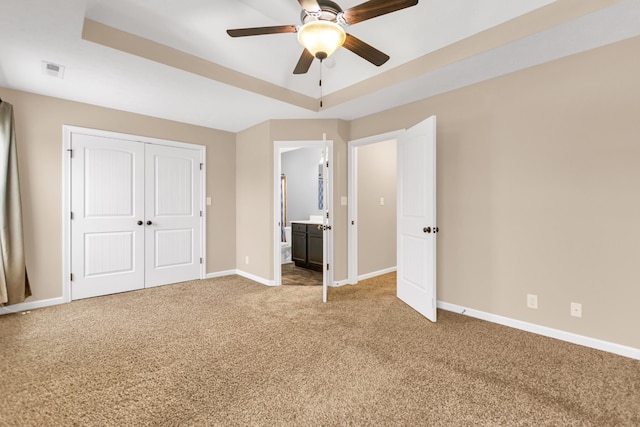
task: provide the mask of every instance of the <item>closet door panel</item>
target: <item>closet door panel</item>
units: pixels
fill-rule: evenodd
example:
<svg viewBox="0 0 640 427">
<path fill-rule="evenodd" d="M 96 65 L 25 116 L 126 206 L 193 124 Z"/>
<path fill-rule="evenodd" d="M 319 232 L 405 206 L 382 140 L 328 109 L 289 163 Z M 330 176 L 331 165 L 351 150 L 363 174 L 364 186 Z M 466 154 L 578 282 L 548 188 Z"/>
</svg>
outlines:
<svg viewBox="0 0 640 427">
<path fill-rule="evenodd" d="M 145 241 L 146 251 L 146 287 L 197 279 L 200 277 L 200 229 L 201 225 L 199 152 L 195 150 L 165 146 L 147 144 L 146 149 L 145 211 L 146 237 Z"/>
<path fill-rule="evenodd" d="M 71 299 L 78 299 L 144 288 L 144 227 L 137 224 L 144 218 L 144 145 L 91 135 L 73 134 L 71 142 L 72 155 L 71 164 L 71 209 L 72 213 L 71 228 Z"/>
</svg>

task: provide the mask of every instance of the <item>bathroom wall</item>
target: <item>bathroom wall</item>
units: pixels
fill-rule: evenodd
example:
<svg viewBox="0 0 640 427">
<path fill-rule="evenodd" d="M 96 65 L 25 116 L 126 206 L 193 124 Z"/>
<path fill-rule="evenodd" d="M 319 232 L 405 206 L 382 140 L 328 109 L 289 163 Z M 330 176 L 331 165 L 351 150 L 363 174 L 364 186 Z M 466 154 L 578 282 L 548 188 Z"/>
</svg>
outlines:
<svg viewBox="0 0 640 427">
<path fill-rule="evenodd" d="M 318 169 L 322 153 L 322 148 L 302 148 L 285 152 L 281 155 L 281 172 L 287 176 L 287 225 L 289 226 L 292 220 L 308 220 L 310 215 L 322 215 L 323 210 L 318 208 Z"/>
</svg>

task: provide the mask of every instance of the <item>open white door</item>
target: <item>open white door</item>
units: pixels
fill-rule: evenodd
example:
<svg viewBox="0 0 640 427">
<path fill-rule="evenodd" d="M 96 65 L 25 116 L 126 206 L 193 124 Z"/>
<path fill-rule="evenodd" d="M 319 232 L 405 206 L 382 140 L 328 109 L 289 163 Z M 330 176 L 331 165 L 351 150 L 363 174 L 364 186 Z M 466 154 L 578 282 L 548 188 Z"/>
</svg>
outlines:
<svg viewBox="0 0 640 427">
<path fill-rule="evenodd" d="M 437 301 L 436 288 L 436 234 L 438 230 L 436 223 L 436 116 L 430 118 L 407 130 L 398 137 L 397 152 L 398 169 L 397 257 L 397 296 L 403 301 L 430 320 L 435 322 Z"/>
<path fill-rule="evenodd" d="M 322 186 L 323 208 L 324 213 L 323 218 L 323 259 L 324 263 L 323 274 L 323 303 L 327 302 L 328 285 L 333 282 L 333 267 L 331 257 L 331 253 L 333 233 L 332 228 L 333 221 L 331 209 L 331 204 L 332 198 L 330 180 L 330 163 L 332 153 L 326 140 L 326 135 L 323 133 L 323 140 L 324 144 L 323 151 L 323 157 L 324 161 Z"/>
</svg>

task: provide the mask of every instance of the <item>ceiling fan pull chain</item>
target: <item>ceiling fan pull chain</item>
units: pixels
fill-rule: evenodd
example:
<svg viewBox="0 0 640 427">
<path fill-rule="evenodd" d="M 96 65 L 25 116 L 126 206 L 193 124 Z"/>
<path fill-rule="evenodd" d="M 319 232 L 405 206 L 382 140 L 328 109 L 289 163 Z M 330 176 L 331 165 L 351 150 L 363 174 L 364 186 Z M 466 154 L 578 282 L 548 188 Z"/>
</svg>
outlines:
<svg viewBox="0 0 640 427">
<path fill-rule="evenodd" d="M 320 108 L 324 107 L 323 106 L 323 101 L 322 74 L 322 69 L 323 61 L 324 60 L 320 59 L 320 73 L 319 71 L 320 77 L 319 81 L 320 91 Z"/>
</svg>

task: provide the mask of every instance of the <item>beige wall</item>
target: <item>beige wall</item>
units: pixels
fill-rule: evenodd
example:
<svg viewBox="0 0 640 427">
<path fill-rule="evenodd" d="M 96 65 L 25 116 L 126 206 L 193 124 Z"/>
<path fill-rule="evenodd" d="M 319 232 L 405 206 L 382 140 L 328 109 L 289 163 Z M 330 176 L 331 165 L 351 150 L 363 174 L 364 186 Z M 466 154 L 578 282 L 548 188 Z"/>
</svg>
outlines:
<svg viewBox="0 0 640 427">
<path fill-rule="evenodd" d="M 358 197 L 357 203 L 358 217 L 358 275 L 360 276 L 396 267 L 396 192 L 397 172 L 396 159 L 396 140 L 391 140 L 357 147 Z M 381 198 L 385 200 L 381 206 Z"/>
<path fill-rule="evenodd" d="M 263 279 L 274 280 L 273 263 L 273 225 L 276 221 L 273 217 L 273 153 L 274 141 L 319 141 L 325 132 L 327 140 L 333 140 L 334 204 L 334 281 L 346 280 L 347 274 L 347 206 L 340 206 L 340 196 L 347 196 L 347 174 L 346 147 L 348 139 L 348 122 L 336 120 L 272 120 L 253 127 L 237 134 L 237 213 L 237 257 L 238 269 Z M 246 264 L 246 256 L 249 256 L 249 264 Z"/>
<path fill-rule="evenodd" d="M 640 103 L 640 38 L 635 38 L 364 118 L 352 122 L 351 136 L 355 139 L 410 126 L 433 114 L 438 116 L 437 140 L 438 242 L 438 300 L 624 345 L 640 348 L 639 324 L 640 278 Z M 526 309 L 526 293 L 539 295 L 539 310 Z M 582 319 L 568 315 L 571 301 L 583 303 Z"/>
<path fill-rule="evenodd" d="M 207 195 L 212 197 L 213 202 L 207 211 L 207 272 L 214 272 L 235 269 L 234 247 L 235 243 L 235 135 L 230 133 L 98 107 L 23 92 L 0 88 L 0 98 L 14 106 L 23 208 L 26 259 L 33 295 L 27 302 L 62 296 L 62 154 L 62 125 L 71 125 L 203 145 L 207 147 Z"/>
<path fill-rule="evenodd" d="M 265 122 L 237 134 L 236 161 L 236 171 L 237 175 L 236 186 L 236 257 L 237 269 L 263 279 L 272 280 L 273 276 L 273 209 L 273 145 L 270 141 L 270 122 Z M 248 256 L 250 263 L 245 262 Z"/>
</svg>

